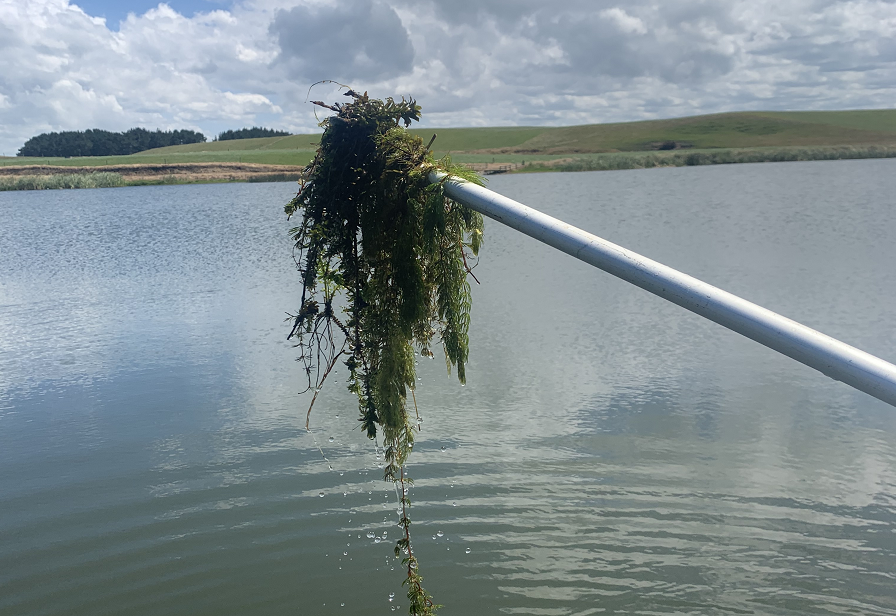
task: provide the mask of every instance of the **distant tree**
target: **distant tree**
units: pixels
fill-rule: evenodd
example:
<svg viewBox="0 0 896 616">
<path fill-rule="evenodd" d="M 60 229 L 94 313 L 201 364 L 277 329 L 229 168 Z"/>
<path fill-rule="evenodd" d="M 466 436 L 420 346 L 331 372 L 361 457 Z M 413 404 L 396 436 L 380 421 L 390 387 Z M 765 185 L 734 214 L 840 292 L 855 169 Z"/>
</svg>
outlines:
<svg viewBox="0 0 896 616">
<path fill-rule="evenodd" d="M 220 133 L 215 140 L 219 141 L 266 137 L 287 136 L 291 134 L 286 131 L 281 131 L 259 127 L 253 127 L 251 128 L 245 128 L 237 130 L 230 130 Z"/>
<path fill-rule="evenodd" d="M 49 157 L 104 156 L 126 155 L 155 148 L 192 143 L 201 143 L 206 141 L 206 137 L 201 133 L 188 130 L 160 131 L 149 131 L 143 128 L 133 128 L 122 133 L 118 133 L 97 129 L 89 129 L 85 131 L 69 131 L 44 133 L 31 138 L 17 151 L 17 156 Z"/>
</svg>

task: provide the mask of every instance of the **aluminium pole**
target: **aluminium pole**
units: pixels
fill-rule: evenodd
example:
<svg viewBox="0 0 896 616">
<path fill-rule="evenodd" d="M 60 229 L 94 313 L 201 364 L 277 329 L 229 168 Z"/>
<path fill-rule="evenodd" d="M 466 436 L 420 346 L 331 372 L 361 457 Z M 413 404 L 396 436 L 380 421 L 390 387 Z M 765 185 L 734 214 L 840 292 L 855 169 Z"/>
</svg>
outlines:
<svg viewBox="0 0 896 616">
<path fill-rule="evenodd" d="M 890 363 L 746 300 L 584 231 L 532 208 L 477 185 L 455 178 L 444 180 L 445 194 L 482 214 L 734 331 L 896 407 L 896 366 Z M 433 183 L 443 181 L 444 173 L 431 172 L 428 179 Z"/>
</svg>

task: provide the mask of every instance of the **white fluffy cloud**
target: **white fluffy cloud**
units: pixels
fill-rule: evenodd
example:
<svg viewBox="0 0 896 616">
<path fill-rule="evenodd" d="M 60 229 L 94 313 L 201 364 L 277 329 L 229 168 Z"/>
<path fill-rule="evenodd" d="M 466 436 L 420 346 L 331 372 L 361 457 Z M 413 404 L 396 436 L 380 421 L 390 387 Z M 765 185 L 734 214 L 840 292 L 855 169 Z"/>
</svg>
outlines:
<svg viewBox="0 0 896 616">
<path fill-rule="evenodd" d="M 316 120 L 305 98 L 311 82 L 331 78 L 379 96 L 411 94 L 422 103 L 427 125 L 563 124 L 629 120 L 741 109 L 825 109 L 893 106 L 896 99 L 896 2 L 884 0 L 743 0 L 712 4 L 699 0 L 670 0 L 660 4 L 639 0 L 558 0 L 549 5 L 531 0 L 247 0 L 187 18 L 165 4 L 123 21 L 117 31 L 67 0 L 0 0 L 0 153 L 12 154 L 31 136 L 48 130 L 154 128 L 187 128 L 212 133 L 255 123 L 301 131 L 315 130 Z M 315 98 L 336 95 L 325 87 Z"/>
</svg>

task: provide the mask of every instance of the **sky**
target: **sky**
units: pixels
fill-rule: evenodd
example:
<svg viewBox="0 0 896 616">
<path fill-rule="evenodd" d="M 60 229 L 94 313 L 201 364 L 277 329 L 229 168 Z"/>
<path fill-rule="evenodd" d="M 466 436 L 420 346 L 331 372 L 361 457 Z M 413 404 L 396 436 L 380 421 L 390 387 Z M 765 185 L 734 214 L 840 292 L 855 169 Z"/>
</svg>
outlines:
<svg viewBox="0 0 896 616">
<path fill-rule="evenodd" d="M 724 111 L 885 108 L 896 107 L 896 0 L 625 0 L 174 0 L 161 4 L 146 0 L 0 0 L 0 155 L 14 155 L 27 139 L 42 132 L 96 128 L 117 131 L 133 128 L 199 130 L 210 138 L 224 130 L 256 125 L 298 132 L 318 132 L 314 108 L 307 102 L 309 86 L 321 80 L 333 80 L 377 97 L 412 96 L 423 106 L 423 127 L 456 126 L 564 125 L 675 117 Z M 334 85 L 316 85 L 310 98 L 334 101 L 341 97 Z"/>
</svg>

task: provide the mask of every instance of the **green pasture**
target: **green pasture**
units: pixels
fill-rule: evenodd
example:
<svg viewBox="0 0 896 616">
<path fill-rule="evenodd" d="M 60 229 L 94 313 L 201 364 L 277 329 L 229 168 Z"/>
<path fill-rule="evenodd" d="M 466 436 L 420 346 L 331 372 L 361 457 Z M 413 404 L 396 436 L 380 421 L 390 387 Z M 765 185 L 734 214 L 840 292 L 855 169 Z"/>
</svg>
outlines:
<svg viewBox="0 0 896 616">
<path fill-rule="evenodd" d="M 615 124 L 600 124 L 550 129 L 512 149 L 542 153 L 566 153 L 655 150 L 660 143 L 674 141 L 692 148 L 727 148 L 864 145 L 896 143 L 896 109 L 884 110 L 836 112 L 743 112 Z"/>
<path fill-rule="evenodd" d="M 278 152 L 299 151 L 315 152 L 318 146 L 320 138 L 320 134 L 310 135 L 293 135 L 281 137 L 274 137 L 216 141 L 158 148 L 138 153 L 133 156 L 152 155 L 165 155 L 175 153 L 206 153 L 213 152 L 217 153 L 255 151 L 274 151 Z"/>
<path fill-rule="evenodd" d="M 438 134 L 432 148 L 438 157 L 450 152 L 456 162 L 526 163 L 572 157 L 583 159 L 600 153 L 653 152 L 661 143 L 673 141 L 686 150 L 852 146 L 857 147 L 896 145 L 896 109 L 877 110 L 768 112 L 740 112 L 648 121 L 563 127 L 412 128 L 427 144 L 433 133 Z M 195 162 L 239 162 L 290 165 L 305 165 L 311 161 L 320 139 L 319 134 L 221 141 L 159 148 L 128 156 L 65 158 L 32 158 L 14 157 L 0 158 L 1 166 L 34 164 L 75 166 L 98 166 L 128 164 L 171 164 Z"/>
<path fill-rule="evenodd" d="M 762 114 L 772 117 L 783 117 L 812 124 L 825 124 L 845 128 L 877 132 L 896 132 L 896 109 L 878 110 L 825 111 L 766 112 Z"/>
<path fill-rule="evenodd" d="M 172 164 L 205 162 L 209 163 L 220 162 L 236 162 L 281 165 L 306 165 L 313 159 L 314 151 L 298 150 L 257 150 L 181 151 L 173 151 L 161 154 L 156 150 L 125 156 L 99 157 L 45 158 L 14 157 L 0 158 L 0 166 L 38 165 L 79 166 L 100 166 L 138 164 Z M 172 146 L 176 148 L 190 146 Z"/>
</svg>

